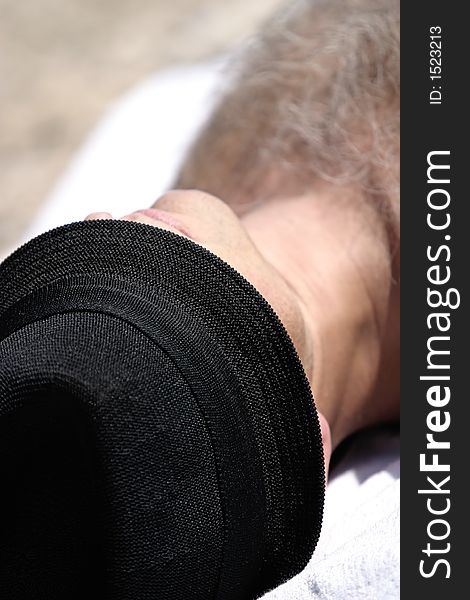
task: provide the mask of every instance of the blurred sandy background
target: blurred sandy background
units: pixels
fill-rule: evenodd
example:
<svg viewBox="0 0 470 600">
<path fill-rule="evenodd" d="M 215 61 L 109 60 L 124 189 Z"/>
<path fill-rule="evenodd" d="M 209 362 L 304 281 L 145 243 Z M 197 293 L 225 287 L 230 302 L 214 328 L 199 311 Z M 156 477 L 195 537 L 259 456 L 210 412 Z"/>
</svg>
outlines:
<svg viewBox="0 0 470 600">
<path fill-rule="evenodd" d="M 73 155 L 111 101 L 139 81 L 163 67 L 202 60 L 218 55 L 252 34 L 258 24 L 279 4 L 278 0 L 12 0 L 0 0 L 0 252 L 13 244 L 28 224 Z"/>
</svg>

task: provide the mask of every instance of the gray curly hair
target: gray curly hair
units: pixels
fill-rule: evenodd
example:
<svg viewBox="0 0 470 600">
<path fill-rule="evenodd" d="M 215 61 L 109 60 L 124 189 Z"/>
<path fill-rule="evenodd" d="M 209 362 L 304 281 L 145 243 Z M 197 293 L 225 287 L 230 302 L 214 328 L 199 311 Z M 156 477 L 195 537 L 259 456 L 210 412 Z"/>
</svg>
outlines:
<svg viewBox="0 0 470 600">
<path fill-rule="evenodd" d="M 229 66 L 227 90 L 188 154 L 175 184 L 178 188 L 197 188 L 219 196 L 241 213 L 250 205 L 280 195 L 305 193 L 320 182 L 357 186 L 372 199 L 376 207 L 398 219 L 399 149 L 399 0 L 300 0 L 279 11 Z"/>
</svg>

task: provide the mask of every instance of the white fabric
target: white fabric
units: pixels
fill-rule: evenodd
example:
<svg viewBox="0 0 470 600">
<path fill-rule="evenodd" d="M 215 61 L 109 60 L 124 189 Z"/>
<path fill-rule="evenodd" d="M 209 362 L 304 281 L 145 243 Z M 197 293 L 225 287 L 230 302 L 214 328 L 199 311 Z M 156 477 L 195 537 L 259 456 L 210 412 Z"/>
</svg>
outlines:
<svg viewBox="0 0 470 600">
<path fill-rule="evenodd" d="M 227 59 L 222 59 L 209 64 L 169 70 L 152 77 L 124 96 L 109 110 L 78 154 L 25 234 L 23 241 L 62 224 L 84 219 L 89 213 L 99 211 L 110 212 L 114 216 L 122 216 L 137 209 L 150 206 L 161 194 L 169 188 L 177 172 L 178 166 L 197 130 L 201 127 L 218 95 L 221 85 L 220 72 Z"/>
<path fill-rule="evenodd" d="M 393 600 L 399 598 L 399 442 L 398 435 L 385 430 L 375 430 L 361 435 L 355 439 L 330 478 L 326 495 L 324 521 L 319 543 L 307 567 L 298 576 L 264 596 L 262 600 Z"/>
<path fill-rule="evenodd" d="M 189 143 L 209 112 L 217 93 L 223 61 L 212 64 L 173 70 L 156 76 L 129 93 L 116 104 L 98 126 L 60 182 L 27 234 L 26 239 L 64 223 L 82 219 L 92 211 L 109 211 L 116 217 L 149 205 L 170 185 Z M 387 600 L 399 597 L 398 575 L 399 462 L 398 436 L 381 431 L 362 435 L 356 440 L 332 477 L 328 487 L 323 531 L 317 549 L 307 567 L 300 575 L 264 596 L 264 600 L 331 600 Z"/>
</svg>

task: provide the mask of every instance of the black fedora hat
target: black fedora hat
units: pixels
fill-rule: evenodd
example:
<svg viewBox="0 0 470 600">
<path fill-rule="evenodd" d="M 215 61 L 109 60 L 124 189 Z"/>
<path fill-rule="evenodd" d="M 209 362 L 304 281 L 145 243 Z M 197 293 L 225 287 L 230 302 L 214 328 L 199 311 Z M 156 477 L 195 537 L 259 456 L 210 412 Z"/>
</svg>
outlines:
<svg viewBox="0 0 470 600">
<path fill-rule="evenodd" d="M 255 598 L 297 573 L 309 560 L 320 532 L 324 491 L 323 453 L 318 419 L 309 385 L 289 336 L 268 303 L 240 274 L 207 250 L 178 235 L 139 223 L 109 220 L 74 223 L 43 234 L 20 248 L 0 265 L 0 589 L 2 598 L 151 600 Z"/>
</svg>

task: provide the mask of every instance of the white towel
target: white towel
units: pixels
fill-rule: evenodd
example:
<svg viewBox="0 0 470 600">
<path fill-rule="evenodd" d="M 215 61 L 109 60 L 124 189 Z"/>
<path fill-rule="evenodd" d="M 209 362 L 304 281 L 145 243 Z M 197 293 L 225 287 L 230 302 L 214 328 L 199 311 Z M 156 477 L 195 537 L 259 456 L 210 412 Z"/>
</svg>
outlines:
<svg viewBox="0 0 470 600">
<path fill-rule="evenodd" d="M 323 528 L 317 548 L 307 566 L 301 574 L 264 596 L 262 600 L 390 600 L 399 598 L 399 439 L 397 434 L 381 429 L 359 435 L 353 442 L 330 479 L 327 490 Z"/>
</svg>

